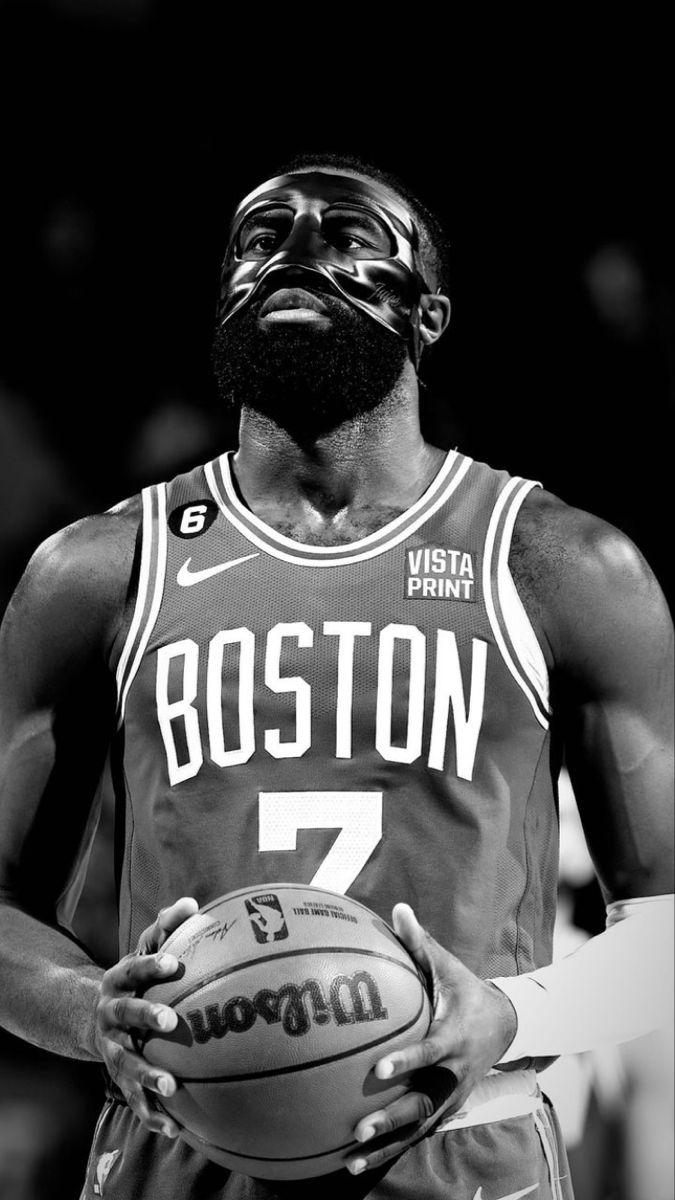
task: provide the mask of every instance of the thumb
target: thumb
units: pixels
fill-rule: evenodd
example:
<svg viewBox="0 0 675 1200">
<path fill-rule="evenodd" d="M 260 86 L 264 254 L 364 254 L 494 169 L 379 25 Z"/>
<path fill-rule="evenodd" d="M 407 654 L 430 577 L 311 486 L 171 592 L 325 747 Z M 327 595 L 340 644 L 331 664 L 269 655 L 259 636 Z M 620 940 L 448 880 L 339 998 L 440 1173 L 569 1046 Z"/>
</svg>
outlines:
<svg viewBox="0 0 675 1200">
<path fill-rule="evenodd" d="M 409 905 L 401 903 L 395 906 L 392 913 L 393 926 L 397 935 L 433 986 L 435 996 L 441 984 L 456 983 L 458 978 L 467 974 L 467 969 L 452 953 L 440 945 L 419 922 L 413 910 Z"/>
<path fill-rule="evenodd" d="M 432 937 L 420 924 L 413 910 L 408 904 L 400 903 L 395 906 L 392 912 L 392 920 L 395 932 L 413 958 L 427 973 L 432 974 L 434 965 L 435 951 L 440 949 Z"/>
<path fill-rule="evenodd" d="M 137 953 L 142 954 L 151 954 L 159 950 L 170 935 L 186 920 L 197 913 L 199 909 L 198 901 L 192 897 L 182 897 L 171 905 L 161 910 L 154 924 L 143 931 L 139 938 Z"/>
</svg>

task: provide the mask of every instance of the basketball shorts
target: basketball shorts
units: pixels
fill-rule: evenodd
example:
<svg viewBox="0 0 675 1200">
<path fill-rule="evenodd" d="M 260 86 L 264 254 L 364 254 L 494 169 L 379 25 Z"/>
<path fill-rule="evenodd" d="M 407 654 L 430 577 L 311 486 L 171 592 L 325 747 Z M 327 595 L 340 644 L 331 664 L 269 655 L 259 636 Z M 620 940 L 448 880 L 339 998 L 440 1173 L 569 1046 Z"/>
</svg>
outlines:
<svg viewBox="0 0 675 1200">
<path fill-rule="evenodd" d="M 479 1086 L 487 1100 L 441 1126 L 394 1161 L 356 1177 L 345 1171 L 312 1179 L 282 1182 L 250 1179 L 209 1162 L 180 1139 L 174 1140 L 146 1131 L 127 1106 L 112 1098 L 106 1102 L 96 1128 L 80 1200 L 108 1197 L 115 1200 L 366 1200 L 574 1200 L 567 1163 L 556 1115 L 537 1085 L 534 1072 L 522 1071 L 530 1090 L 504 1100 L 489 1095 L 490 1077 Z M 512 1114 L 490 1120 L 500 1107 Z"/>
</svg>

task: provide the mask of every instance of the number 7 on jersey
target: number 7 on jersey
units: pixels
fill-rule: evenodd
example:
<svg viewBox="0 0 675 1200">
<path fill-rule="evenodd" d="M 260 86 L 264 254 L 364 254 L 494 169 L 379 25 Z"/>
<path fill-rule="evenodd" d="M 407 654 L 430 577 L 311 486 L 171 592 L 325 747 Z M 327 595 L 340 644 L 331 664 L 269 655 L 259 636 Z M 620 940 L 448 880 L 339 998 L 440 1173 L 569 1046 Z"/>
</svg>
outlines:
<svg viewBox="0 0 675 1200">
<path fill-rule="evenodd" d="M 340 893 L 346 893 L 381 840 L 383 829 L 383 796 L 382 792 L 292 791 L 290 792 L 259 792 L 259 851 L 293 851 L 297 849 L 297 834 L 300 829 L 339 828 L 339 834 L 309 883 L 313 886 Z"/>
</svg>

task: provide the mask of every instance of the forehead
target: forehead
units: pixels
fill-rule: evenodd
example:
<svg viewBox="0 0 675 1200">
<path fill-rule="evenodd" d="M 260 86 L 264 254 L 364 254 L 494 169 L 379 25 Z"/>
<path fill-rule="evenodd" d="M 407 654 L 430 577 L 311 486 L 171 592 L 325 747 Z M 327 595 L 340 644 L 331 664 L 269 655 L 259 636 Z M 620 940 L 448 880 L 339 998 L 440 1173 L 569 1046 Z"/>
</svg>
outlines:
<svg viewBox="0 0 675 1200">
<path fill-rule="evenodd" d="M 234 215 L 233 227 L 238 226 L 243 219 L 256 211 L 276 203 L 292 205 L 313 203 L 325 206 L 354 205 L 386 217 L 398 231 L 411 240 L 417 241 L 417 231 L 409 211 L 401 199 L 388 187 L 366 177 L 344 173 L 335 173 L 320 171 L 306 171 L 275 177 L 265 182 L 251 192 L 241 201 Z"/>
</svg>

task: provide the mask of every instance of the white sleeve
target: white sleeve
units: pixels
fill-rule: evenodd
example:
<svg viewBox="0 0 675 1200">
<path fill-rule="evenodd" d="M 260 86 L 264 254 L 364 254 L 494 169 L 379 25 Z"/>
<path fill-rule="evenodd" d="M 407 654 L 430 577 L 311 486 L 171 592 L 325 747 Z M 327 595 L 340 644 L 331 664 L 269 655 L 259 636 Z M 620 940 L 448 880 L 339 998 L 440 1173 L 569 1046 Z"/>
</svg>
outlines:
<svg viewBox="0 0 675 1200">
<path fill-rule="evenodd" d="M 517 1033 L 500 1062 L 512 1062 L 525 1057 L 544 1057 L 572 1054 L 637 1038 L 656 1029 L 669 1027 L 674 1017 L 673 980 L 674 976 L 673 895 L 617 901 L 607 906 L 607 929 L 562 960 L 525 975 L 491 980 L 510 998 L 518 1019 Z"/>
</svg>

